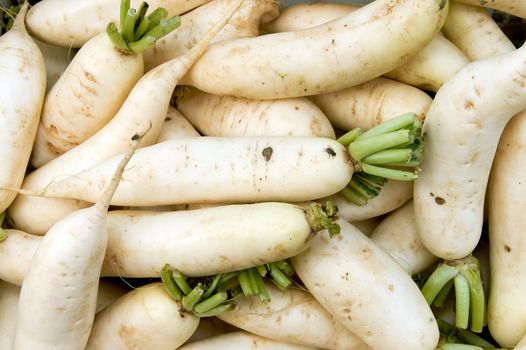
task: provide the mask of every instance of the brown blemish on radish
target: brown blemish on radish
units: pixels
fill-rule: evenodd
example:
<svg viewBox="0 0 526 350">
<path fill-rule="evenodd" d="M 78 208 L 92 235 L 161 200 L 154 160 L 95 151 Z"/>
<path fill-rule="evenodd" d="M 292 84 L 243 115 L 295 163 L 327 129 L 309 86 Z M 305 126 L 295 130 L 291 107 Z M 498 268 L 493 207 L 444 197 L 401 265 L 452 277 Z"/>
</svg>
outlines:
<svg viewBox="0 0 526 350">
<path fill-rule="evenodd" d="M 273 149 L 271 147 L 267 147 L 263 149 L 262 154 L 266 161 L 268 162 L 271 158 L 273 153 Z"/>
<path fill-rule="evenodd" d="M 510 251 L 511 253 L 511 247 L 507 246 L 509 245 L 504 245 L 504 250 L 509 253 Z"/>
<path fill-rule="evenodd" d="M 435 200 L 436 204 L 440 205 L 444 205 L 446 203 L 445 199 L 444 199 L 441 197 L 436 197 Z"/>
</svg>

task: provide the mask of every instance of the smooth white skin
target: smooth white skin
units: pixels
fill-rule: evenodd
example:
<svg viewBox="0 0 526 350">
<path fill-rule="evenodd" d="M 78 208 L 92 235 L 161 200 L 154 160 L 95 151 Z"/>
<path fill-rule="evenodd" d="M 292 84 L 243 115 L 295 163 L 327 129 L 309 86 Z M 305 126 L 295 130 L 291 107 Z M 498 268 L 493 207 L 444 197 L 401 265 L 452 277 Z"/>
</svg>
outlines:
<svg viewBox="0 0 526 350">
<path fill-rule="evenodd" d="M 317 2 L 315 3 L 301 3 L 284 8 L 276 19 L 263 26 L 263 31 L 269 33 L 274 33 L 290 31 L 297 31 L 317 26 L 343 16 L 359 8 L 359 6 L 355 5 L 340 3 L 327 3 Z"/>
<path fill-rule="evenodd" d="M 414 203 L 418 229 L 424 245 L 436 256 L 449 260 L 462 258 L 469 255 L 479 241 L 483 219 L 484 196 L 491 166 L 500 136 L 506 124 L 513 115 L 526 108 L 526 45 L 514 52 L 474 62 L 463 69 L 443 86 L 437 94 L 429 110 L 424 124 L 425 140 L 424 154 L 420 174 L 414 185 Z"/>
<path fill-rule="evenodd" d="M 503 53 L 514 51 L 515 47 L 493 19 L 486 9 L 478 7 L 467 5 L 453 1 L 450 5 L 449 13 L 446 21 L 442 29 L 446 37 L 465 53 L 468 58 L 473 61 Z"/>
<path fill-rule="evenodd" d="M 45 93 L 46 81 L 46 70 L 43 56 L 39 48 L 27 33 L 24 24 L 24 18 L 27 8 L 24 8 L 18 16 L 11 30 L 0 37 L 0 119 L 2 123 L 0 130 L 0 158 L 2 165 L 2 170 L 0 174 L 0 187 L 20 188 L 23 180 L 36 133 Z M 0 212 L 4 211 L 15 199 L 16 193 L 11 191 L 0 190 Z"/>
<path fill-rule="evenodd" d="M 199 318 L 184 311 L 181 305 L 169 296 L 161 283 L 152 283 L 129 292 L 106 308 L 96 316 L 86 350 L 106 349 L 125 350 L 131 349 L 152 350 L 172 350 L 177 348 L 189 338 L 198 326 Z"/>
<path fill-rule="evenodd" d="M 110 157 L 124 152 L 129 148 L 129 136 L 149 130 L 141 140 L 140 147 L 151 145 L 157 140 L 166 116 L 172 93 L 179 80 L 206 48 L 213 37 L 225 24 L 241 4 L 240 0 L 236 7 L 231 9 L 193 48 L 184 55 L 155 68 L 142 77 L 135 86 L 113 119 L 101 130 L 78 146 L 63 154 L 30 174 L 24 179 L 23 188 L 33 190 L 41 188 L 58 177 L 66 175 L 71 175 L 88 168 Z M 12 225 L 17 228 L 33 234 L 44 235 L 53 224 L 73 211 L 89 205 L 81 201 L 20 196 L 9 208 L 9 218 Z"/>
<path fill-rule="evenodd" d="M 313 240 L 309 249 L 290 260 L 297 274 L 308 289 L 319 302 L 348 329 L 359 337 L 373 349 L 405 349 L 434 350 L 439 340 L 439 331 L 434 317 L 421 292 L 410 276 L 386 251 L 344 220 L 339 220 L 341 235 L 331 239 L 326 232 L 318 234 Z"/>
<path fill-rule="evenodd" d="M 524 212 L 526 201 L 526 182 L 524 165 L 526 161 L 525 149 L 526 145 L 526 112 L 511 119 L 502 136 L 493 164 L 488 191 L 490 252 L 491 270 L 490 293 L 488 303 L 488 326 L 493 337 L 502 347 L 514 347 L 526 333 L 526 302 L 522 292 L 526 287 L 526 279 L 524 275 L 524 269 L 526 265 L 526 241 L 523 234 L 526 223 Z"/>
<path fill-rule="evenodd" d="M 53 226 L 40 243 L 23 283 L 20 295 L 14 344 L 13 350 L 34 349 L 85 349 L 95 313 L 99 277 L 107 241 L 105 213 L 98 205 L 74 212 Z"/>
<path fill-rule="evenodd" d="M 445 38 L 437 35 L 423 48 L 407 60 L 391 71 L 383 74 L 387 77 L 425 90 L 436 91 L 447 79 L 453 75 L 469 61 L 461 51 Z M 325 3 L 315 3 L 313 4 L 299 4 L 286 9 L 272 24 L 276 22 L 275 26 L 271 27 L 271 31 L 285 31 L 300 30 L 313 27 L 344 16 L 357 9 L 354 5 Z"/>
<path fill-rule="evenodd" d="M 207 93 L 191 87 L 183 87 L 176 92 L 176 102 L 179 109 L 202 135 L 211 136 L 313 136 L 335 138 L 335 133 L 330 121 L 318 107 L 306 98 L 302 97 L 276 100 L 258 100 L 227 96 L 219 96 Z"/>
<path fill-rule="evenodd" d="M 16 322 L 16 316 L 20 291 L 20 287 L 0 280 L 0 349 L 11 349 L 12 347 L 15 332 Z"/>
<path fill-rule="evenodd" d="M 100 33 L 104 32 L 108 23 L 114 21 L 119 27 L 120 9 L 119 2 L 114 0 L 46 0 L 38 3 L 32 7 L 28 14 L 26 22 L 31 33 L 40 40 L 63 47 L 80 47 L 90 39 Z M 184 13 L 209 1 L 210 0 L 151 0 L 147 3 L 151 6 L 148 13 L 159 7 L 165 8 L 171 16 Z M 141 1 L 137 0 L 131 0 L 131 7 L 137 9 Z"/>
<path fill-rule="evenodd" d="M 234 271 L 288 258 L 299 253 L 308 247 L 313 235 L 302 208 L 284 203 L 260 203 L 217 207 L 174 212 L 110 211 L 107 216 L 107 228 L 109 237 L 105 260 L 102 270 L 102 276 L 144 277 L 158 278 L 163 266 L 167 263 L 189 276 L 207 276 L 219 273 Z M 42 239 L 43 238 L 19 231 L 9 230 L 8 237 L 0 246 L 0 277 L 20 286 Z"/>
<path fill-rule="evenodd" d="M 38 40 L 33 39 L 40 49 L 44 57 L 45 64 L 46 68 L 47 77 L 46 82 L 46 94 L 55 83 L 60 77 L 66 69 L 75 55 L 77 50 L 48 44 Z"/>
<path fill-rule="evenodd" d="M 236 306 L 234 310 L 218 315 L 220 319 L 244 330 L 268 338 L 308 346 L 325 349 L 342 350 L 370 350 L 371 348 L 343 326 L 327 311 L 319 304 L 309 292 L 292 287 L 284 291 L 280 290 L 271 283 L 267 283 L 267 288 L 271 299 L 270 303 L 265 304 L 253 297 L 241 297 L 236 300 Z"/>
<path fill-rule="evenodd" d="M 437 35 L 431 42 L 406 64 L 384 75 L 389 78 L 398 80 L 419 88 L 435 92 L 449 79 L 454 76 L 457 72 L 470 62 L 464 53 L 451 42 L 441 35 Z"/>
<path fill-rule="evenodd" d="M 78 145 L 90 137 L 106 125 L 117 113 L 138 80 L 142 77 L 144 70 L 142 54 L 126 55 L 116 48 L 105 33 L 101 33 L 88 41 L 78 52 L 59 79 L 46 96 L 31 158 L 32 165 L 36 168 L 40 167 L 61 154 Z"/>
<path fill-rule="evenodd" d="M 159 143 L 170 140 L 175 139 L 187 137 L 196 137 L 200 136 L 199 132 L 195 129 L 187 119 L 175 107 L 169 106 L 167 114 L 163 125 L 161 131 L 159 135 L 156 143 Z"/>
<path fill-rule="evenodd" d="M 287 343 L 269 339 L 245 332 L 232 332 L 221 335 L 188 344 L 177 349 L 180 350 L 215 350 L 219 349 L 238 350 L 257 350 L 261 349 L 270 350 L 316 350 L 315 348 Z"/>
<path fill-rule="evenodd" d="M 334 127 L 347 131 L 357 127 L 367 130 L 385 121 L 409 112 L 415 113 L 418 119 L 423 121 L 432 101 L 431 97 L 419 89 L 404 83 L 386 78 L 380 77 L 359 85 L 331 93 L 313 96 L 309 98 L 323 111 Z"/>
<path fill-rule="evenodd" d="M 226 8 L 231 7 L 234 0 L 213 0 L 181 16 L 181 26 L 172 32 L 157 41 L 154 46 L 144 52 L 145 67 L 146 72 L 156 66 L 183 54 L 197 42 L 216 21 L 219 16 L 224 12 Z M 218 42 L 243 37 L 256 37 L 259 33 L 259 27 L 261 23 L 265 23 L 277 17 L 279 13 L 279 2 L 274 0 L 244 0 L 242 6 L 229 22 L 215 37 L 212 42 Z"/>
<path fill-rule="evenodd" d="M 404 63 L 409 57 L 415 54 L 431 41 L 439 30 L 447 14 L 447 0 L 441 10 L 438 1 L 434 0 L 411 1 L 403 0 L 394 3 L 388 0 L 380 0 L 371 3 L 343 17 L 313 28 L 295 32 L 276 33 L 257 37 L 231 40 L 211 46 L 185 77 L 181 83 L 218 95 L 230 95 L 258 99 L 271 99 L 304 96 L 331 92 L 362 83 L 385 73 Z M 301 57 L 301 65 L 297 64 L 297 57 Z"/>
<path fill-rule="evenodd" d="M 299 202 L 321 198 L 337 192 L 347 185 L 353 172 L 348 153 L 343 145 L 332 139 L 299 137 L 246 137 L 232 138 L 196 137 L 168 141 L 138 150 L 130 162 L 119 187 L 112 201 L 112 205 L 139 206 L 192 203 L 238 203 L 272 201 Z M 80 199 L 95 202 L 101 188 L 105 187 L 121 156 L 115 156 L 82 172 L 51 183 L 45 186 L 45 195 L 49 196 Z"/>
<path fill-rule="evenodd" d="M 434 263 L 438 259 L 432 255 L 422 243 L 418 233 L 415 220 L 413 202 L 409 201 L 401 207 L 390 213 L 386 217 L 376 228 L 369 237 L 377 244 L 383 248 L 397 261 L 399 265 L 411 275 L 417 274 L 423 271 Z"/>
<path fill-rule="evenodd" d="M 454 0 L 462 3 L 474 6 L 482 6 L 502 11 L 522 18 L 526 18 L 526 3 L 522 0 L 494 0 L 481 2 L 480 0 Z"/>
<path fill-rule="evenodd" d="M 358 206 L 350 202 L 341 194 L 336 194 L 318 201 L 323 204 L 330 200 L 338 209 L 341 217 L 348 221 L 357 221 L 364 220 L 382 215 L 390 212 L 398 208 L 412 198 L 413 192 L 413 183 L 409 181 L 401 181 L 389 180 L 383 187 L 379 195 L 373 199 L 369 200 L 367 204 L 363 206 Z"/>
</svg>

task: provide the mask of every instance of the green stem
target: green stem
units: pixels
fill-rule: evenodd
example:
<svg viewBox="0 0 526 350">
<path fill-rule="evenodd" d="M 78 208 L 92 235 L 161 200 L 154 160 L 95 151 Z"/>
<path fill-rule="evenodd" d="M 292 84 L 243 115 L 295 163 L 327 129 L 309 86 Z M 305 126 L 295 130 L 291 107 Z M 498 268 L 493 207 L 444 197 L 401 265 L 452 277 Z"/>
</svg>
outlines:
<svg viewBox="0 0 526 350">
<path fill-rule="evenodd" d="M 283 273 L 275 263 L 271 263 L 267 265 L 269 269 L 272 280 L 277 287 L 283 290 L 287 289 L 292 283 L 292 282 L 288 276 Z"/>
<path fill-rule="evenodd" d="M 247 271 L 245 270 L 244 270 L 239 273 L 238 277 L 239 283 L 243 292 L 244 296 L 251 296 L 255 294 L 252 288 Z"/>
<path fill-rule="evenodd" d="M 441 262 L 430 276 L 422 288 L 422 292 L 425 298 L 429 305 L 430 305 L 447 283 L 458 275 L 460 269 Z"/>
<path fill-rule="evenodd" d="M 468 280 L 461 274 L 457 274 L 454 279 L 455 293 L 455 299 L 456 303 L 455 308 L 456 320 L 455 324 L 457 328 L 464 329 L 468 328 L 470 311 L 470 290 Z"/>
<path fill-rule="evenodd" d="M 353 190 L 366 200 L 366 201 L 374 197 L 374 195 L 371 195 L 367 189 L 367 188 L 359 184 L 358 182 L 354 181 L 351 178 L 351 180 L 347 186 L 349 188 Z"/>
<path fill-rule="evenodd" d="M 126 14 L 124 20 L 125 21 L 121 24 L 122 26 L 122 31 L 121 29 L 123 39 L 128 43 L 134 40 L 134 31 L 135 27 L 136 15 L 137 13 L 135 9 L 130 8 Z"/>
<path fill-rule="evenodd" d="M 211 317 L 219 315 L 229 311 L 232 311 L 236 305 L 232 302 L 226 302 L 222 304 L 211 309 L 206 312 L 200 313 L 198 313 L 194 311 L 194 314 L 199 317 Z"/>
<path fill-rule="evenodd" d="M 292 266 L 285 260 L 280 260 L 282 261 L 274 262 L 274 263 L 280 270 L 286 274 L 286 275 L 291 276 L 294 274 L 294 270 Z M 262 264 L 261 266 L 263 266 Z"/>
<path fill-rule="evenodd" d="M 466 344 L 457 344 L 445 343 L 447 344 L 442 344 L 439 349 L 444 350 L 485 350 L 482 348 L 477 346 Z"/>
<path fill-rule="evenodd" d="M 364 133 L 363 130 L 359 128 L 356 128 L 349 131 L 343 135 L 338 138 L 337 141 L 346 147 L 347 147 L 358 138 L 358 137 Z"/>
<path fill-rule="evenodd" d="M 417 179 L 418 175 L 413 172 L 404 171 L 371 165 L 365 163 L 361 163 L 362 171 L 368 174 L 383 177 L 387 179 L 397 180 L 402 181 L 412 181 Z"/>
<path fill-rule="evenodd" d="M 402 130 L 394 131 L 387 134 L 380 135 L 364 138 L 359 138 L 349 145 L 348 149 L 352 158 L 356 161 L 360 161 L 364 158 L 374 153 L 412 141 L 409 130 L 403 129 Z"/>
<path fill-rule="evenodd" d="M 470 326 L 470 330 L 477 333 L 482 332 L 485 321 L 485 298 L 479 262 L 475 257 L 471 256 L 460 269 L 460 273 L 465 277 L 469 284 L 470 294 L 470 315 L 471 319 Z"/>
<path fill-rule="evenodd" d="M 163 8 L 157 8 L 149 15 L 145 18 L 148 20 L 149 24 L 146 28 L 143 34 L 150 30 L 154 27 L 158 25 L 161 20 L 167 18 L 168 14 L 167 10 Z"/>
<path fill-rule="evenodd" d="M 360 139 L 368 138 L 386 134 L 395 131 L 408 127 L 416 121 L 416 114 L 411 112 L 410 113 L 406 113 L 386 121 L 377 126 L 370 129 L 361 135 Z"/>
<path fill-rule="evenodd" d="M 145 2 L 141 2 L 141 3 L 138 10 L 137 9 L 135 24 L 134 32 L 136 33 L 136 31 L 139 26 L 146 16 L 146 14 L 149 8 L 149 5 Z M 135 38 L 135 36 L 133 40 L 137 40 Z"/>
<path fill-rule="evenodd" d="M 329 232 L 330 237 L 332 237 L 339 234 L 341 229 L 337 222 L 336 222 L 339 218 L 337 210 L 331 202 L 327 202 L 325 206 L 323 206 L 320 204 L 315 202 L 310 204 L 308 208 L 305 211 L 306 218 L 313 232 L 317 233 L 325 229 Z"/>
<path fill-rule="evenodd" d="M 179 16 L 175 16 L 169 19 L 164 19 L 160 20 L 159 24 L 158 24 L 149 30 L 143 35 L 148 37 L 152 36 L 158 39 L 164 36 L 173 30 L 180 26 L 181 22 Z"/>
<path fill-rule="evenodd" d="M 488 348 L 495 348 L 495 345 L 487 341 L 481 337 L 473 333 L 468 330 L 461 329 L 457 329 L 457 334 L 460 339 L 466 343 L 472 345 L 481 347 L 485 349 Z"/>
<path fill-rule="evenodd" d="M 128 46 L 124 39 L 123 39 L 116 26 L 115 23 L 111 22 L 112 23 L 109 23 L 106 29 L 106 32 L 108 36 L 114 45 L 119 49 L 125 53 L 130 54 L 134 53 L 133 52 Z"/>
<path fill-rule="evenodd" d="M 256 267 L 256 268 L 258 272 L 261 277 L 265 277 L 266 276 L 268 271 L 267 270 L 265 266 L 266 265 L 260 265 Z"/>
<path fill-rule="evenodd" d="M 252 290 L 254 294 L 255 295 L 259 295 L 260 292 L 258 282 L 257 284 L 257 280 L 258 276 L 260 278 L 259 274 L 255 268 L 251 268 L 247 270 L 248 279 Z"/>
<path fill-rule="evenodd" d="M 388 149 L 386 150 L 380 151 L 373 154 L 364 158 L 362 161 L 368 164 L 375 165 L 387 165 L 401 163 L 406 163 L 411 160 L 413 151 L 410 149 Z"/>
<path fill-rule="evenodd" d="M 197 313 L 205 313 L 218 306 L 227 300 L 228 296 L 226 292 L 218 292 L 212 296 L 196 304 L 193 309 Z"/>
<path fill-rule="evenodd" d="M 181 301 L 183 297 L 183 295 L 181 291 L 178 287 L 173 278 L 168 264 L 165 264 L 161 271 L 161 279 L 166 291 L 173 299 L 177 301 Z"/>
<path fill-rule="evenodd" d="M 130 0 L 122 0 L 120 6 L 120 24 L 121 28 L 123 27 L 125 20 L 125 18 L 130 8 Z"/>
<path fill-rule="evenodd" d="M 172 276 L 175 282 L 184 295 L 188 295 L 192 290 L 192 289 L 188 284 L 185 278 L 179 271 L 173 269 Z"/>
<path fill-rule="evenodd" d="M 436 307 L 443 307 L 448 296 L 453 286 L 453 280 L 449 280 L 441 290 L 434 300 L 432 304 Z"/>
<path fill-rule="evenodd" d="M 269 296 L 268 290 L 264 282 L 262 277 L 258 274 L 256 274 L 255 277 L 256 282 L 259 292 L 257 295 L 260 301 L 265 304 L 271 301 L 270 294 Z"/>
<path fill-rule="evenodd" d="M 219 274 L 214 276 L 210 285 L 207 289 L 203 295 L 203 299 L 205 299 L 209 297 L 214 291 L 217 287 L 222 276 L 222 274 Z"/>
<path fill-rule="evenodd" d="M 195 305 L 199 302 L 201 298 L 204 293 L 204 290 L 201 283 L 198 283 L 191 291 L 189 294 L 185 295 L 182 299 L 182 304 L 183 308 L 187 311 L 192 311 Z"/>
<path fill-rule="evenodd" d="M 352 189 L 348 187 L 344 187 L 340 192 L 344 197 L 346 200 L 358 206 L 363 206 L 367 204 L 368 200 Z"/>
</svg>

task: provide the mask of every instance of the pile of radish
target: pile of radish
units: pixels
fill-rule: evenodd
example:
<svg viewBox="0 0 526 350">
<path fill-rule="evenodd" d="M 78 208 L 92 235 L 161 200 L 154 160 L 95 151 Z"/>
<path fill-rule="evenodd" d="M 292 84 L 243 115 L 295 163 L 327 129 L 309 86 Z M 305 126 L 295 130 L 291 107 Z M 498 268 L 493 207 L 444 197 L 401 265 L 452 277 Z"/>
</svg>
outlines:
<svg viewBox="0 0 526 350">
<path fill-rule="evenodd" d="M 0 0 L 0 220 L 0 349 L 100 349 L 191 350 L 218 349 L 443 350 L 526 349 L 526 167 L 526 60 L 526 45 L 516 47 L 492 18 L 493 10 L 526 19 L 526 2 L 519 0 L 389 0 L 299 3 L 271 0 L 41 0 L 32 5 L 21 0 Z"/>
</svg>

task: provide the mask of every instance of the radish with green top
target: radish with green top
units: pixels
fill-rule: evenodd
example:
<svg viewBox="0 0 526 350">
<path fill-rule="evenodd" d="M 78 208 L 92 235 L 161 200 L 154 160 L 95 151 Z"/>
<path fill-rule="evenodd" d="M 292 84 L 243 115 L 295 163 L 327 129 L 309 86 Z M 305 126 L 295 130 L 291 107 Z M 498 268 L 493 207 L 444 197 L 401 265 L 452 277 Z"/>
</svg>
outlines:
<svg viewBox="0 0 526 350">
<path fill-rule="evenodd" d="M 0 131 L 0 158 L 2 162 L 2 171 L 0 175 L 0 187 L 20 187 L 23 181 L 38 125 L 46 88 L 46 70 L 42 53 L 32 38 L 28 35 L 24 25 L 24 21 L 29 3 L 24 3 L 10 31 L 0 37 L 0 117 L 2 124 Z M 0 214 L 15 200 L 16 193 L 0 190 Z"/>
<path fill-rule="evenodd" d="M 159 8 L 146 17 L 148 6 L 144 1 L 138 10 L 129 8 L 129 1 L 121 0 L 121 31 L 117 32 L 115 23 L 109 24 L 105 33 L 98 34 L 83 45 L 65 71 L 46 96 L 31 160 L 33 167 L 38 168 L 89 138 L 107 124 L 119 110 L 136 83 L 143 76 L 144 68 L 142 51 L 154 45 L 155 41 L 180 26 L 180 18 L 163 19 L 167 14 L 165 9 Z M 149 21 L 149 26 L 145 30 L 141 30 L 143 21 Z"/>
<path fill-rule="evenodd" d="M 342 325 L 316 301 L 309 292 L 292 287 L 282 291 L 277 287 L 267 282 L 268 291 L 270 296 L 270 302 L 265 304 L 255 298 L 249 297 L 241 297 L 236 299 L 236 305 L 233 310 L 218 315 L 219 319 L 252 333 L 272 339 L 324 349 L 369 350 L 367 345 Z"/>
<path fill-rule="evenodd" d="M 172 212 L 110 211 L 107 216 L 108 244 L 101 276 L 114 276 L 153 278 L 160 276 L 161 269 L 167 263 L 188 276 L 204 276 L 238 270 L 288 258 L 306 249 L 309 245 L 315 233 L 324 227 L 329 227 L 333 233 L 337 233 L 337 228 L 330 225 L 332 219 L 336 214 L 330 208 L 314 205 L 306 210 L 294 205 L 283 203 L 257 203 Z M 0 278 L 20 285 L 26 275 L 34 255 L 43 238 L 14 230 L 6 230 L 8 234 L 7 239 L 0 244 Z M 251 247 L 251 254 L 247 255 L 245 251 L 246 247 Z M 8 263 L 17 260 L 17 264 Z M 149 233 L 145 239 L 145 232 Z"/>
<path fill-rule="evenodd" d="M 127 151 L 129 135 L 134 133 L 139 128 L 150 128 L 148 133 L 141 141 L 141 147 L 155 143 L 161 130 L 168 108 L 172 93 L 179 80 L 203 52 L 217 32 L 225 25 L 241 4 L 240 0 L 216 24 L 193 48 L 184 55 L 155 68 L 138 81 L 117 113 L 107 125 L 81 144 L 51 161 L 30 174 L 24 179 L 23 188 L 30 189 L 39 189 L 57 178 L 66 174 L 74 174 L 92 166 L 109 157 Z M 23 198 L 19 197 L 10 207 L 8 212 L 11 224 L 15 227 L 34 234 L 43 235 L 57 221 L 75 210 L 89 205 L 79 201 L 38 198 Z"/>
<path fill-rule="evenodd" d="M 432 100 L 426 93 L 414 87 L 391 79 L 380 77 L 356 86 L 331 93 L 313 96 L 309 98 L 323 111 L 334 127 L 347 131 L 357 127 L 366 130 L 394 117 L 410 111 L 416 114 L 418 120 L 423 121 Z"/>
<path fill-rule="evenodd" d="M 112 200 L 112 205 L 143 206 L 188 203 L 233 203 L 275 201 L 298 202 L 321 198 L 341 191 L 348 200 L 358 204 L 364 204 L 379 193 L 386 178 L 409 181 L 417 177 L 414 170 L 399 170 L 394 167 L 407 167 L 412 169 L 419 164 L 422 144 L 421 125 L 412 112 L 388 121 L 364 133 L 359 129 L 354 129 L 337 140 L 309 137 L 246 137 L 230 138 L 206 137 L 172 140 L 144 148 L 138 151 L 124 177 L 124 181 Z M 100 187 L 104 187 L 119 156 L 109 159 L 73 176 L 51 182 L 39 191 L 18 190 L 24 194 L 79 199 L 93 202 Z M 211 169 L 215 171 L 215 176 L 209 177 Z M 311 176 L 303 176 L 307 170 Z"/>
<path fill-rule="evenodd" d="M 177 107 L 200 133 L 206 136 L 313 136 L 335 138 L 334 130 L 330 122 L 321 110 L 304 97 L 275 100 L 257 100 L 227 96 L 218 96 L 200 91 L 191 87 L 183 87 L 175 93 Z"/>
<path fill-rule="evenodd" d="M 424 287 L 427 300 L 431 302 L 442 288 L 450 287 L 449 280 L 454 280 L 457 297 L 457 326 L 464 328 L 469 326 L 472 331 L 481 332 L 484 322 L 484 299 L 477 262 L 469 256 L 479 241 L 482 230 L 484 199 L 491 166 L 502 131 L 510 118 L 526 108 L 526 45 L 515 51 L 471 63 L 445 84 L 437 94 L 426 117 L 424 128 L 426 144 L 420 175 L 414 187 L 414 204 L 418 230 L 423 243 L 434 255 L 446 260 L 430 278 Z"/>
<path fill-rule="evenodd" d="M 153 48 L 146 50 L 144 54 L 145 66 L 145 70 L 148 71 L 154 67 L 183 54 L 201 37 L 205 34 L 208 29 L 212 27 L 217 17 L 224 13 L 225 9 L 231 6 L 234 0 L 213 0 L 181 16 L 182 26 L 175 32 L 171 33 L 155 43 Z M 256 37 L 259 33 L 259 26 L 275 18 L 279 13 L 279 3 L 275 0 L 245 0 L 238 12 L 222 30 L 218 33 L 212 42 L 218 42 L 243 37 Z"/>
<path fill-rule="evenodd" d="M 159 283 L 152 283 L 129 292 L 114 302 L 95 317 L 86 348 L 87 350 L 106 349 L 124 350 L 128 349 L 155 350 L 172 350 L 177 348 L 181 345 L 193 334 L 199 323 L 199 318 L 183 310 L 181 304 L 172 300 L 169 295 L 165 293 L 163 285 Z"/>
<path fill-rule="evenodd" d="M 116 189 L 125 167 L 139 143 L 140 136 L 136 134 L 132 138 L 132 146 L 118 165 L 112 179 L 95 205 L 75 212 L 55 224 L 42 240 L 35 254 L 21 289 L 17 313 L 17 321 L 13 349 L 48 349 L 52 347 L 67 349 L 84 349 L 88 339 L 96 309 L 96 303 L 99 279 L 108 239 L 106 224 L 106 216 L 110 200 Z"/>
<path fill-rule="evenodd" d="M 316 348 L 305 346 L 288 343 L 261 337 L 247 332 L 231 332 L 226 334 L 217 336 L 203 340 L 190 343 L 177 349 L 180 350 L 215 350 L 219 349 L 240 350 L 257 350 L 261 349 L 270 350 L 316 350 Z"/>
<path fill-rule="evenodd" d="M 301 280 L 316 299 L 340 322 L 348 329 L 359 337 L 373 349 L 407 349 L 434 350 L 439 340 L 438 328 L 434 317 L 419 289 L 410 276 L 386 251 L 344 220 L 338 220 L 342 232 L 333 240 L 326 234 L 320 234 L 315 237 L 309 249 L 291 259 L 291 263 Z"/>
<path fill-rule="evenodd" d="M 216 95 L 230 95 L 258 99 L 271 99 L 304 96 L 331 92 L 359 84 L 381 75 L 397 67 L 428 44 L 439 31 L 447 15 L 448 0 L 399 1 L 379 0 L 371 3 L 343 17 L 313 28 L 295 32 L 287 32 L 265 35 L 254 38 L 242 38 L 215 44 L 204 54 L 183 79 L 182 83 Z M 290 57 L 303 57 L 302 65 Z M 235 74 L 240 71 L 244 74 Z"/>
<path fill-rule="evenodd" d="M 115 0 L 44 0 L 34 5 L 28 13 L 27 24 L 31 34 L 40 40 L 52 44 L 64 47 L 80 47 L 93 37 L 105 31 L 108 22 L 119 22 L 120 13 Z M 165 8 L 170 16 L 182 14 L 209 1 L 210 0 L 150 0 L 149 4 L 154 8 L 161 7 Z M 132 0 L 131 5 L 137 8 L 140 2 L 139 0 Z"/>
</svg>

